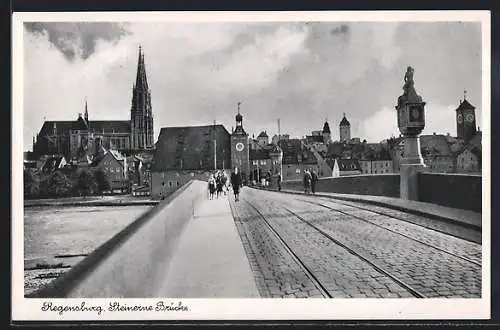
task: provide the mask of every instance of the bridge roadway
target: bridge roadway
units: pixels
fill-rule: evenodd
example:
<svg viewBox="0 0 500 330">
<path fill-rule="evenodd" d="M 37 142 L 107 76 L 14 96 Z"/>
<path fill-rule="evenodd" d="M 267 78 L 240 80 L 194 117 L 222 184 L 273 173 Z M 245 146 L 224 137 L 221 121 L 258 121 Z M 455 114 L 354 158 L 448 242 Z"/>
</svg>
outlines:
<svg viewBox="0 0 500 330">
<path fill-rule="evenodd" d="M 174 257 L 169 266 L 160 296 L 179 297 L 270 297 L 379 298 L 481 297 L 481 231 L 459 222 L 452 223 L 407 213 L 390 208 L 324 197 L 281 193 L 244 187 L 237 203 L 231 195 L 214 200 L 204 199 L 195 212 L 195 216 L 182 235 Z"/>
<path fill-rule="evenodd" d="M 253 297 L 292 298 L 366 298 L 410 298 L 457 297 L 468 298 L 481 297 L 481 219 L 479 214 L 422 203 L 406 203 L 398 199 L 392 199 L 393 207 L 388 199 L 364 196 L 352 197 L 323 193 L 315 196 L 294 192 L 278 192 L 244 187 L 237 202 L 231 194 L 212 200 L 208 199 L 205 182 L 193 180 L 93 252 L 66 274 L 30 297 L 102 298 L 107 297 L 140 298 L 164 297 L 181 298 L 249 298 Z M 378 201 L 378 205 L 368 204 Z"/>
</svg>

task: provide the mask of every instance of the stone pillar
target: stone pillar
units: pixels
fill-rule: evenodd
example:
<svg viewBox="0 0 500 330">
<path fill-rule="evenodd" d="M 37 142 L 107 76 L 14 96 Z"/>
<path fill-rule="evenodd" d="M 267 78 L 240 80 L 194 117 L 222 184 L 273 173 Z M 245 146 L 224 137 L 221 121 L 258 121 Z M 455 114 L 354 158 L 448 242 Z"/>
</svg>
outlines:
<svg viewBox="0 0 500 330">
<path fill-rule="evenodd" d="M 400 198 L 407 200 L 418 200 L 418 174 L 425 166 L 420 151 L 419 135 L 425 126 L 425 113 L 424 109 L 425 103 L 422 99 L 416 92 L 414 88 L 413 76 L 414 68 L 408 67 L 405 77 L 404 92 L 398 99 L 398 103 L 396 107 L 398 118 L 398 126 L 404 138 L 404 146 L 403 157 L 400 163 Z"/>
</svg>

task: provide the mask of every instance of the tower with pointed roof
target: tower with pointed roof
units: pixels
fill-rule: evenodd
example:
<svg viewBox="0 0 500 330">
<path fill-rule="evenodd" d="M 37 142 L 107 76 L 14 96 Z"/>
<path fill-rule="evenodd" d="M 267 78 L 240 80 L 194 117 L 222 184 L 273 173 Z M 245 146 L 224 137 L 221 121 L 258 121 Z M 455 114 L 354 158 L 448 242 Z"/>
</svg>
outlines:
<svg viewBox="0 0 500 330">
<path fill-rule="evenodd" d="M 150 149 L 154 147 L 154 131 L 151 99 L 151 95 L 147 80 L 144 56 L 141 46 L 139 46 L 139 53 L 137 70 L 136 81 L 133 87 L 132 106 L 131 104 L 130 139 L 131 149 L 138 150 Z"/>
<path fill-rule="evenodd" d="M 328 144 L 331 142 L 331 133 L 329 125 L 327 121 L 327 119 L 325 119 L 325 121 L 322 132 L 323 138 L 323 143 Z"/>
<path fill-rule="evenodd" d="M 457 133 L 457 137 L 465 141 L 466 142 L 470 141 L 477 131 L 476 126 L 475 107 L 468 102 L 466 98 L 466 92 L 464 92 L 464 99 L 460 101 L 460 104 L 456 110 Z"/>
<path fill-rule="evenodd" d="M 339 125 L 340 133 L 340 141 L 343 142 L 349 141 L 351 139 L 350 128 L 350 123 L 347 119 L 345 113 L 343 114 L 343 118 L 341 121 Z"/>
<path fill-rule="evenodd" d="M 88 109 L 87 103 L 87 100 L 85 100 L 85 106 L 84 117 L 85 121 L 87 124 L 88 126 L 89 122 Z"/>
<path fill-rule="evenodd" d="M 250 171 L 249 148 L 249 136 L 245 131 L 243 127 L 243 117 L 240 113 L 240 108 L 241 102 L 237 103 L 238 108 L 238 112 L 235 118 L 236 122 L 236 126 L 234 130 L 231 135 L 231 166 L 233 170 L 236 166 L 242 175 L 242 177 L 246 177 Z"/>
</svg>

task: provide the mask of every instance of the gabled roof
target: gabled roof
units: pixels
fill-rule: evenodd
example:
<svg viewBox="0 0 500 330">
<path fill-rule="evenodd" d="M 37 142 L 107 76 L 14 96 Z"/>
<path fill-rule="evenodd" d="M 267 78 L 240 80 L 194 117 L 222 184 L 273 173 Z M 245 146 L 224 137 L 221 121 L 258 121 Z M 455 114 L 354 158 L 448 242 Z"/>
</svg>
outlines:
<svg viewBox="0 0 500 330">
<path fill-rule="evenodd" d="M 313 153 L 307 148 L 303 147 L 301 140 L 297 139 L 291 139 L 287 140 L 280 140 L 278 145 L 282 149 L 283 153 L 283 164 L 296 164 L 300 163 L 311 164 L 317 164 L 317 160 Z"/>
<path fill-rule="evenodd" d="M 358 160 L 354 159 L 343 159 L 337 158 L 336 160 L 340 171 L 354 171 L 358 170 L 361 171 L 361 167 Z"/>
<path fill-rule="evenodd" d="M 51 157 L 47 157 L 43 166 L 42 167 L 42 171 L 45 172 L 52 172 L 59 168 L 60 165 L 64 158 L 63 156 L 49 156 Z"/>
<path fill-rule="evenodd" d="M 456 111 L 461 110 L 467 110 L 474 109 L 476 108 L 467 101 L 468 100 L 464 100 L 462 101 L 461 101 L 459 106 L 456 110 Z"/>
<path fill-rule="evenodd" d="M 67 135 L 72 130 L 86 130 L 87 128 L 86 124 L 84 119 L 80 117 L 76 120 L 72 121 L 45 121 L 39 133 L 40 137 L 41 136 L 53 135 L 54 127 L 55 125 L 56 135 Z M 89 121 L 88 129 L 97 133 L 103 133 L 103 131 L 107 133 L 115 132 L 116 133 L 130 133 L 130 121 L 115 121 Z"/>
<path fill-rule="evenodd" d="M 119 121 L 115 120 L 111 121 L 89 121 L 89 126 L 91 131 L 93 131 L 97 133 L 101 133 L 104 131 L 105 133 L 109 133 L 113 132 L 118 133 L 130 133 L 130 121 L 126 120 Z"/>
<path fill-rule="evenodd" d="M 217 162 L 221 164 L 223 159 L 226 167 L 230 165 L 230 133 L 221 125 L 209 125 L 205 126 L 165 127 L 161 129 L 153 156 L 151 170 L 154 172 L 162 172 L 168 170 L 213 170 L 214 166 L 214 139 L 216 139 L 216 146 Z"/>
<path fill-rule="evenodd" d="M 451 148 L 445 135 L 441 135 L 435 134 L 437 135 L 420 135 L 420 143 L 421 153 L 423 157 L 430 156 L 452 156 Z"/>
<path fill-rule="evenodd" d="M 326 153 L 326 157 L 330 158 L 334 157 L 333 158 L 339 157 L 342 154 L 344 147 L 343 143 L 338 142 L 334 142 L 328 145 L 328 149 Z"/>
<path fill-rule="evenodd" d="M 263 137 L 268 138 L 268 136 L 266 132 L 267 131 L 262 131 L 258 136 L 258 138 L 265 138 Z"/>
</svg>

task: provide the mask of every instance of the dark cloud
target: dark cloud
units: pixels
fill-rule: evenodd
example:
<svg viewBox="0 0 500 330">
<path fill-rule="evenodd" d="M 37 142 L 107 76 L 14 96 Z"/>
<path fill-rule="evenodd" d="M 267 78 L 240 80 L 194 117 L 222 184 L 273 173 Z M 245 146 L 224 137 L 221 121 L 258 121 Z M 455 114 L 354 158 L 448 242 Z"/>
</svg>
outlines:
<svg viewBox="0 0 500 330">
<path fill-rule="evenodd" d="M 60 22 L 54 23 L 34 22 L 24 23 L 25 29 L 29 32 L 35 34 L 46 34 L 50 42 L 69 60 L 73 60 L 78 57 L 84 60 L 90 57 L 95 52 L 97 40 L 103 40 L 109 42 L 116 42 L 129 33 L 125 24 L 103 22 L 81 23 L 72 23 Z"/>
</svg>

